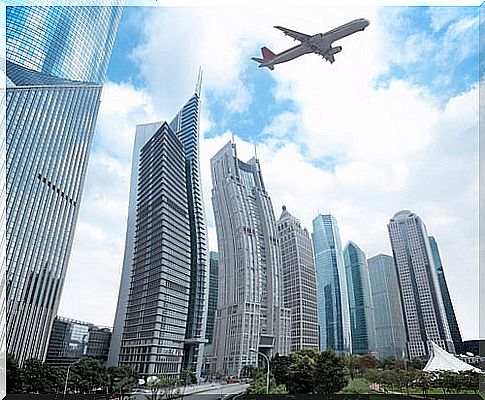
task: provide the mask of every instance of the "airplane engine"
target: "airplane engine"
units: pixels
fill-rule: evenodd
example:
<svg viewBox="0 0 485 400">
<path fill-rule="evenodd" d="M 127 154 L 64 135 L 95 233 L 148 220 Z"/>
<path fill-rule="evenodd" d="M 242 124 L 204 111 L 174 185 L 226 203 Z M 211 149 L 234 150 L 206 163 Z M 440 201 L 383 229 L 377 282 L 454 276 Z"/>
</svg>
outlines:
<svg viewBox="0 0 485 400">
<path fill-rule="evenodd" d="M 335 46 L 337 47 L 332 47 L 328 52 L 329 55 L 333 55 L 338 53 L 343 50 L 341 46 Z"/>
</svg>

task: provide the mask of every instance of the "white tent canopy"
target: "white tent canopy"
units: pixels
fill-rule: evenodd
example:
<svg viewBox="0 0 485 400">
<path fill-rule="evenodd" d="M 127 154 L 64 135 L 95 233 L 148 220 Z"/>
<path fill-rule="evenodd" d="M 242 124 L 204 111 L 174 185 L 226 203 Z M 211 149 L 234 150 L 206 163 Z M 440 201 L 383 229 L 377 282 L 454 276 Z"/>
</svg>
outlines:
<svg viewBox="0 0 485 400">
<path fill-rule="evenodd" d="M 437 345 L 432 341 L 430 341 L 430 357 L 425 367 L 424 366 L 424 371 L 430 372 L 439 371 L 450 371 L 454 372 L 465 371 L 472 371 L 480 373 L 484 373 L 485 372 L 462 361 L 453 355 L 449 353 Z"/>
</svg>

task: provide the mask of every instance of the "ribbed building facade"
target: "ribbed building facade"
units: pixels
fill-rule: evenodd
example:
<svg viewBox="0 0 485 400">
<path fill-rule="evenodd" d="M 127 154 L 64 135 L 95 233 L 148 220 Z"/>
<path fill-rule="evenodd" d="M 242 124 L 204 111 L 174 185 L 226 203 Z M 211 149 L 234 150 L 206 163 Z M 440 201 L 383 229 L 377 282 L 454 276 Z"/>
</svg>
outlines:
<svg viewBox="0 0 485 400">
<path fill-rule="evenodd" d="M 214 345 L 213 347 L 215 324 L 215 319 L 217 308 L 218 294 L 219 257 L 217 252 L 210 251 L 209 256 L 209 288 L 208 311 L 206 330 L 206 343 L 204 346 L 204 358 L 202 370 L 202 374 L 205 376 L 213 376 L 215 371 L 214 356 Z"/>
<path fill-rule="evenodd" d="M 306 348 L 318 348 L 319 344 L 316 284 L 316 277 L 312 246 L 309 232 L 303 227 L 298 219 L 289 213 L 285 205 L 277 223 L 277 229 L 281 252 L 282 260 L 283 305 L 291 310 L 291 336 L 290 351 L 294 352 Z"/>
<path fill-rule="evenodd" d="M 344 249 L 344 260 L 346 272 L 347 286 L 348 291 L 352 341 L 352 353 L 357 354 L 376 353 L 375 335 L 374 314 L 374 308 L 371 294 L 369 273 L 367 264 L 365 254 L 354 242 L 350 241 L 346 245 Z"/>
<path fill-rule="evenodd" d="M 351 329 L 346 274 L 340 236 L 336 220 L 331 214 L 324 215 L 320 214 L 313 221 L 312 241 L 313 245 L 317 282 L 317 293 L 318 315 L 320 330 L 320 349 L 323 351 L 330 348 L 339 353 L 352 353 Z"/>
<path fill-rule="evenodd" d="M 219 253 L 219 293 L 214 340 L 216 363 L 216 373 L 227 376 L 238 376 L 244 366 L 257 365 L 259 356 L 253 350 L 264 352 L 269 356 L 288 354 L 290 345 L 290 310 L 283 306 L 280 250 L 278 243 L 276 224 L 271 201 L 264 185 L 258 160 L 254 158 L 247 162 L 238 160 L 235 143 L 228 142 L 211 160 L 211 166 L 213 189 L 212 194 Z"/>
<path fill-rule="evenodd" d="M 125 260 L 129 265 L 131 273 L 119 353 L 119 364 L 130 366 L 142 377 L 162 374 L 176 376 L 180 376 L 184 347 L 188 313 L 190 285 L 190 235 L 185 168 L 185 158 L 183 145 L 167 123 L 156 123 L 137 126 L 133 159 L 137 164 L 132 173 L 132 190 L 137 195 L 130 199 L 128 224 L 127 235 L 127 243 L 125 249 Z"/>
<path fill-rule="evenodd" d="M 201 76 L 199 76 L 196 92 L 182 108 L 172 121 L 170 125 L 183 144 L 185 156 L 186 181 L 188 200 L 188 209 L 190 225 L 191 255 L 191 283 L 189 303 L 189 312 L 187 324 L 186 339 L 184 353 L 183 368 L 195 372 L 197 376 L 200 376 L 203 358 L 203 349 L 205 341 L 206 322 L 208 309 L 209 282 L 207 250 L 207 237 L 200 170 L 199 149 L 199 117 Z"/>
<path fill-rule="evenodd" d="M 451 298 L 445 276 L 440 254 L 436 240 L 433 236 L 429 236 L 429 241 L 433 258 L 437 273 L 438 281 L 448 323 L 450 330 L 450 334 L 457 354 L 461 354 L 464 353 L 462 338 L 454 310 Z"/>
<path fill-rule="evenodd" d="M 392 256 L 381 254 L 372 257 L 367 260 L 371 285 L 371 293 L 374 309 L 374 320 L 375 324 L 377 356 L 380 358 L 394 357 L 398 359 L 402 359 L 407 357 L 406 339 L 406 333 L 402 309 L 400 290 L 394 260 Z"/>
<path fill-rule="evenodd" d="M 396 213 L 390 221 L 388 225 L 389 236 L 396 266 L 403 308 L 403 312 L 406 329 L 408 354 L 410 358 L 429 355 L 429 344 L 430 340 L 449 352 L 455 353 L 441 294 L 437 274 L 425 225 L 419 216 L 408 210 L 403 210 Z"/>
<path fill-rule="evenodd" d="M 28 358 L 45 358 L 51 328 L 58 307 L 76 223 L 90 148 L 99 106 L 100 95 L 121 13 L 121 7 L 20 7 L 7 7 L 7 37 L 6 50 L 7 88 L 6 101 L 7 159 L 6 164 L 7 186 L 6 240 L 7 244 L 7 351 L 15 356 L 21 364 Z M 96 54 L 90 58 L 86 56 L 85 51 Z"/>
</svg>

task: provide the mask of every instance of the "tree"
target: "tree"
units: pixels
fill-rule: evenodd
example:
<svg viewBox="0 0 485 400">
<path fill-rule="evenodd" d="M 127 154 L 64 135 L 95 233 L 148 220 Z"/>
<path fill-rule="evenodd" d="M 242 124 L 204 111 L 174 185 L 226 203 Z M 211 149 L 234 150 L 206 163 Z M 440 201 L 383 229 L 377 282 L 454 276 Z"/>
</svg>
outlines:
<svg viewBox="0 0 485 400">
<path fill-rule="evenodd" d="M 6 377 L 7 393 L 21 393 L 23 386 L 23 381 L 22 372 L 18 364 L 16 359 L 11 355 L 7 353 L 6 362 L 6 366 L 7 368 L 6 373 Z"/>
<path fill-rule="evenodd" d="M 70 367 L 68 383 L 68 388 L 72 391 L 76 393 L 90 394 L 95 392 L 99 387 L 106 387 L 109 380 L 104 366 L 97 360 L 93 358 L 83 358 Z"/>
<path fill-rule="evenodd" d="M 47 378 L 46 369 L 41 361 L 37 359 L 33 358 L 33 359 L 26 360 L 22 369 L 22 373 L 24 385 L 24 392 L 29 393 L 47 393 Z"/>
<path fill-rule="evenodd" d="M 137 381 L 137 375 L 135 371 L 129 366 L 124 365 L 122 366 L 111 366 L 107 368 L 106 373 L 106 385 L 108 393 L 113 393 L 120 394 L 123 396 L 130 391 L 136 385 Z"/>
<path fill-rule="evenodd" d="M 426 364 L 426 363 L 422 358 L 418 357 L 413 357 L 409 363 L 409 367 L 416 370 L 423 370 Z"/>
<path fill-rule="evenodd" d="M 415 371 L 414 372 L 414 380 L 412 381 L 412 385 L 416 388 L 421 390 L 424 395 L 426 395 L 431 387 L 432 382 L 431 380 L 431 376 L 428 372 L 419 370 Z"/>
<path fill-rule="evenodd" d="M 292 362 L 291 356 L 280 356 L 277 354 L 271 359 L 270 366 L 271 372 L 273 373 L 275 380 L 279 384 L 285 384 L 288 379 L 287 373 L 288 369 Z"/>
<path fill-rule="evenodd" d="M 256 369 L 253 379 L 247 391 L 248 394 L 267 394 L 267 371 L 262 369 Z M 272 373 L 270 372 L 269 390 L 269 394 L 287 394 L 287 390 L 286 390 L 284 385 L 278 385 Z"/>
<path fill-rule="evenodd" d="M 287 378 L 285 385 L 289 393 L 294 394 L 308 394 L 314 392 L 315 380 L 315 370 L 316 360 L 308 354 L 296 353 L 292 353 L 292 361 L 288 368 L 286 376 Z"/>
<path fill-rule="evenodd" d="M 383 358 L 379 360 L 378 359 L 377 366 L 378 368 L 383 369 L 394 369 L 396 366 L 396 359 L 394 356 L 390 356 L 390 357 Z"/>
<path fill-rule="evenodd" d="M 334 350 L 326 350 L 319 355 L 316 361 L 314 376 L 314 380 L 315 384 L 314 393 L 319 394 L 327 394 L 336 393 L 343 389 L 347 385 L 349 380 L 347 368 L 341 358 L 335 354 Z"/>
</svg>

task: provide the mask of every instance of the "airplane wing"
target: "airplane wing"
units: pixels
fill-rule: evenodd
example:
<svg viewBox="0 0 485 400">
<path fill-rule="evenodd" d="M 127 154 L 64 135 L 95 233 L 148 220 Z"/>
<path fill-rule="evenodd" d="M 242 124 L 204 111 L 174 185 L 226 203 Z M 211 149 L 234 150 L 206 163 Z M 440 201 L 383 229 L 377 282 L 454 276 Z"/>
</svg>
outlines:
<svg viewBox="0 0 485 400">
<path fill-rule="evenodd" d="M 307 40 L 311 37 L 311 35 L 307 35 L 296 31 L 285 28 L 281 26 L 275 26 L 273 27 L 281 31 L 286 35 L 291 37 L 296 40 L 298 40 L 301 42 L 303 42 Z"/>
</svg>

